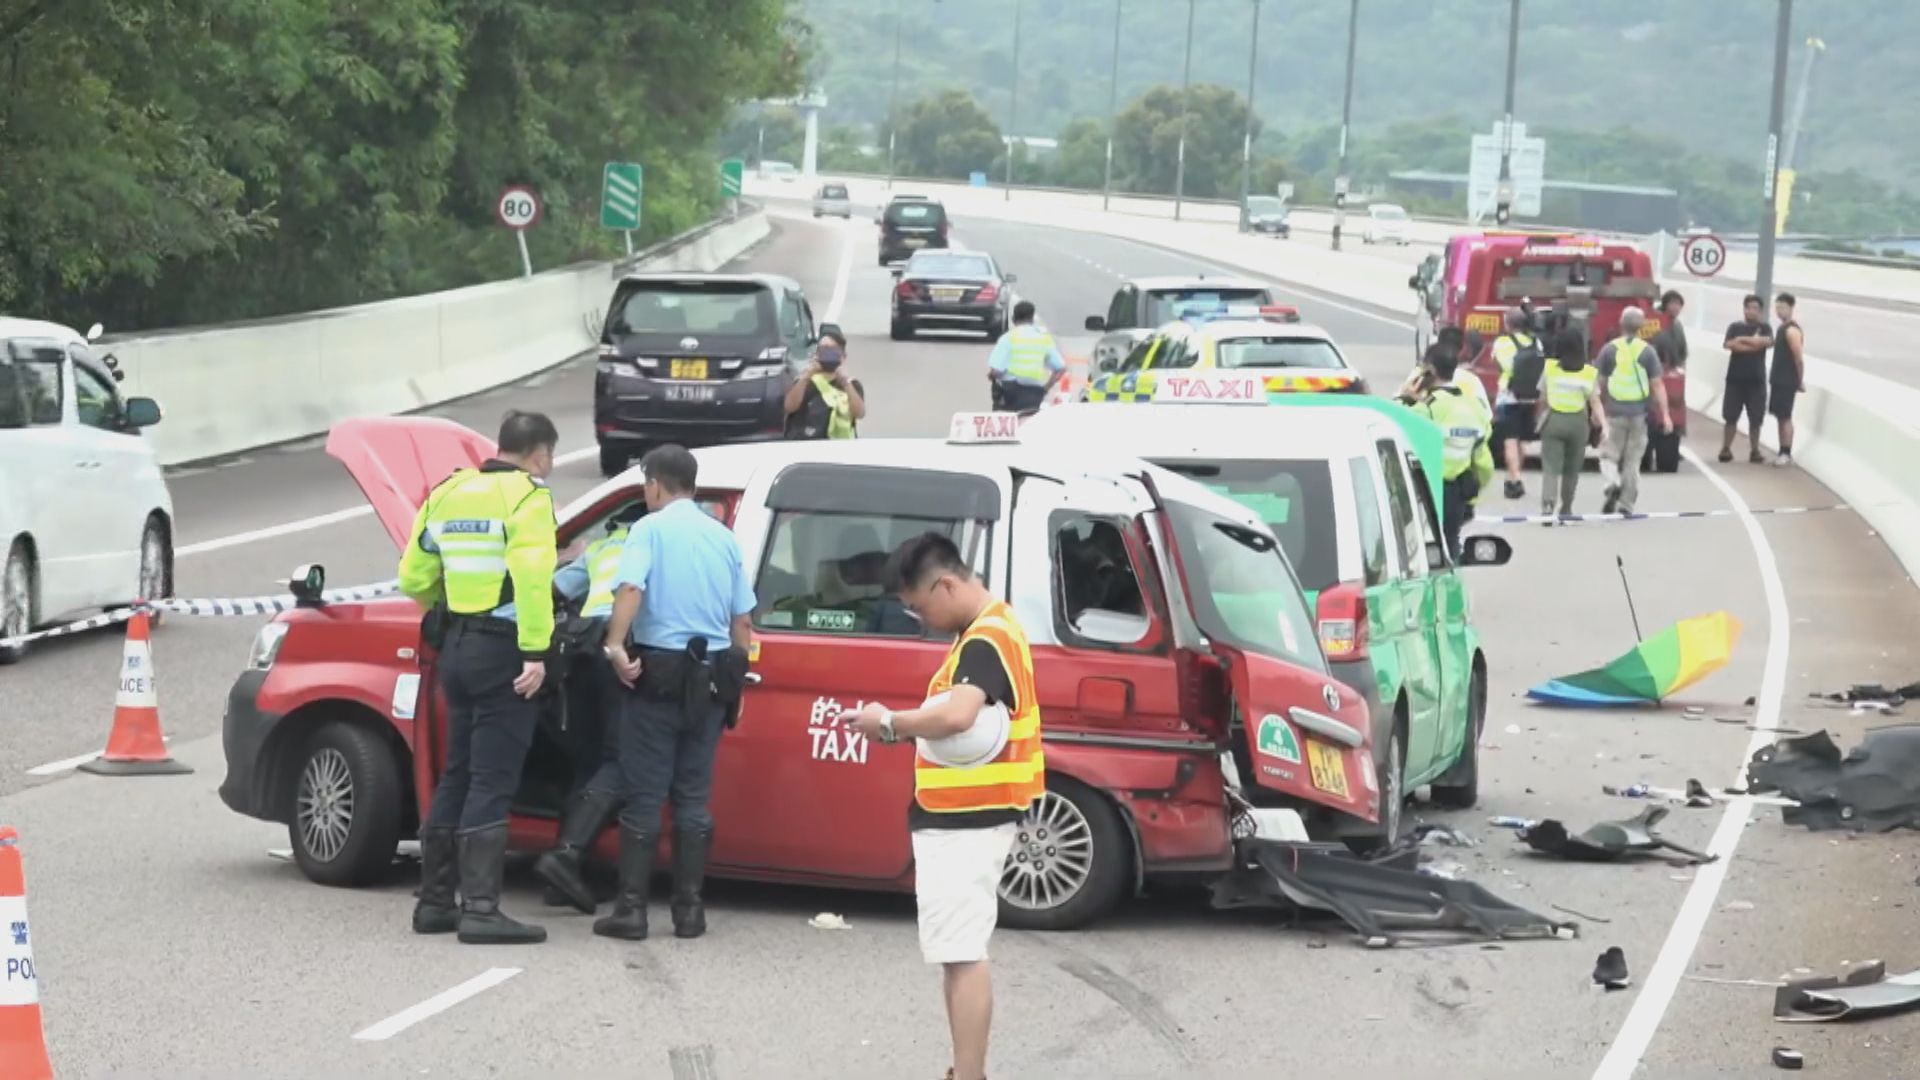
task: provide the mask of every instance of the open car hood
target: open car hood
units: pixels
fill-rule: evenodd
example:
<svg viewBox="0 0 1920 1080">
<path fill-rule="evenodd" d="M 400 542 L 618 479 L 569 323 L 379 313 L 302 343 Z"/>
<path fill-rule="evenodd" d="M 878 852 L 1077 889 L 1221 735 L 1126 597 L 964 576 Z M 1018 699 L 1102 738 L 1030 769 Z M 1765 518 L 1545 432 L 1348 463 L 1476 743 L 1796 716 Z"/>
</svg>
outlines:
<svg viewBox="0 0 1920 1080">
<path fill-rule="evenodd" d="M 344 465 L 366 497 L 397 548 L 405 549 L 412 523 L 432 488 L 458 469 L 478 466 L 496 452 L 494 442 L 454 421 L 429 417 L 351 418 L 332 427 L 324 449 Z"/>
</svg>

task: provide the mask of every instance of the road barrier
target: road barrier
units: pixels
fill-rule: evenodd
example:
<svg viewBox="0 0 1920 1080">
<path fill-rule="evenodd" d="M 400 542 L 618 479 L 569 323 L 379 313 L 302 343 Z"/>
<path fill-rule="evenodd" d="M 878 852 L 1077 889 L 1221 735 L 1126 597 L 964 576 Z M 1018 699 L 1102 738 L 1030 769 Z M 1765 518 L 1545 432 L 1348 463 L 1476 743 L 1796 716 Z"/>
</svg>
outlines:
<svg viewBox="0 0 1920 1080">
<path fill-rule="evenodd" d="M 755 210 L 698 227 L 619 263 L 586 263 L 518 279 L 253 323 L 187 329 L 107 342 L 126 376 L 122 393 L 156 398 L 165 410 L 165 422 L 147 431 L 163 466 L 207 459 L 320 434 L 345 417 L 408 413 L 494 388 L 560 364 L 593 347 L 615 277 L 629 269 L 714 271 L 765 238 L 770 228 L 764 214 Z"/>
</svg>

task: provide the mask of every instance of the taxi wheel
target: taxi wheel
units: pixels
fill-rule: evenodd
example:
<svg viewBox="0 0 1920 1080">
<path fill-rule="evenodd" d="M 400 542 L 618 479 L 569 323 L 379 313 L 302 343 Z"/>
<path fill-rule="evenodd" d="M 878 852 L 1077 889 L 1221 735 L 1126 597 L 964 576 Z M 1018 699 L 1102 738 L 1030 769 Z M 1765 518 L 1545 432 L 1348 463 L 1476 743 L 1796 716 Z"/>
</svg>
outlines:
<svg viewBox="0 0 1920 1080">
<path fill-rule="evenodd" d="M 169 532 L 165 523 L 157 514 L 150 517 L 144 529 L 140 544 L 140 562 L 136 598 L 144 600 L 170 599 L 173 595 L 174 560 Z M 162 612 L 152 610 L 149 614 L 149 625 L 156 625 L 161 621 Z"/>
<path fill-rule="evenodd" d="M 1431 797 L 1438 806 L 1457 809 L 1471 809 L 1478 801 L 1478 748 L 1484 729 L 1487 704 L 1487 679 L 1484 666 L 1476 659 L 1469 690 L 1467 742 L 1459 758 L 1442 779 L 1431 786 Z"/>
<path fill-rule="evenodd" d="M 393 862 L 401 832 L 403 787 L 397 761 L 391 749 L 375 732 L 357 724 L 333 720 L 315 730 L 297 762 L 289 827 L 290 844 L 301 870 L 314 882 L 335 887 L 357 887 L 380 881 Z"/>
<path fill-rule="evenodd" d="M 1069 930 L 1087 925 L 1113 909 L 1123 898 L 1131 880 L 1133 851 L 1129 835 L 1116 807 L 1084 785 L 1060 776 L 1048 775 L 1047 790 L 1018 825 L 999 888 L 1002 924 L 1018 929 Z"/>
<path fill-rule="evenodd" d="M 20 636 L 30 632 L 34 623 L 34 564 L 25 540 L 14 543 L 0 572 L 0 638 Z M 30 644 L 0 646 L 0 664 L 13 664 L 24 658 L 31 648 Z"/>
<path fill-rule="evenodd" d="M 1405 783 L 1405 766 L 1408 725 L 1406 708 L 1403 702 L 1395 708 L 1394 725 L 1386 746 L 1384 760 L 1376 763 L 1380 799 L 1379 820 L 1373 833 L 1347 839 L 1348 846 L 1359 854 L 1371 854 L 1388 849 L 1399 839 L 1403 826 L 1405 808 L 1408 795 Z"/>
</svg>

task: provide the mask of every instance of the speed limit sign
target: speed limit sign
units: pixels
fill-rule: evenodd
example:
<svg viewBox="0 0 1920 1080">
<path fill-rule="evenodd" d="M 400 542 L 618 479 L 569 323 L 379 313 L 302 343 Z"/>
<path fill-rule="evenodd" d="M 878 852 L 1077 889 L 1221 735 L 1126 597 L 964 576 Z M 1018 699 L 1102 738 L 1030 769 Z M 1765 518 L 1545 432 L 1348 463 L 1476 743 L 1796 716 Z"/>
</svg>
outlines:
<svg viewBox="0 0 1920 1080">
<path fill-rule="evenodd" d="M 1724 266 L 1726 258 L 1726 246 L 1720 239 L 1711 235 L 1698 235 L 1688 238 L 1682 249 L 1682 260 L 1688 272 L 1698 277 L 1710 277 L 1718 273 Z"/>
<path fill-rule="evenodd" d="M 496 217 L 502 225 L 515 231 L 524 230 L 537 223 L 541 216 L 542 208 L 538 195 L 528 186 L 509 186 L 501 192 L 496 203 Z"/>
</svg>

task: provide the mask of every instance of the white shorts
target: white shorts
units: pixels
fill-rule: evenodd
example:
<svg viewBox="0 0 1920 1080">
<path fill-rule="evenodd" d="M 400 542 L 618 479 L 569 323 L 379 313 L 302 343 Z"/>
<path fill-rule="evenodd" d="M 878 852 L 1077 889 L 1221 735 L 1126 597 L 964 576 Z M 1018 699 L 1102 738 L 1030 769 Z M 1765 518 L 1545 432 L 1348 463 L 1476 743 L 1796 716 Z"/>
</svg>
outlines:
<svg viewBox="0 0 1920 1080">
<path fill-rule="evenodd" d="M 988 960 L 987 946 L 998 919 L 998 888 L 1017 827 L 1015 822 L 989 828 L 916 830 L 911 833 L 915 864 L 919 938 L 925 962 L 932 964 L 970 963 Z"/>
</svg>

